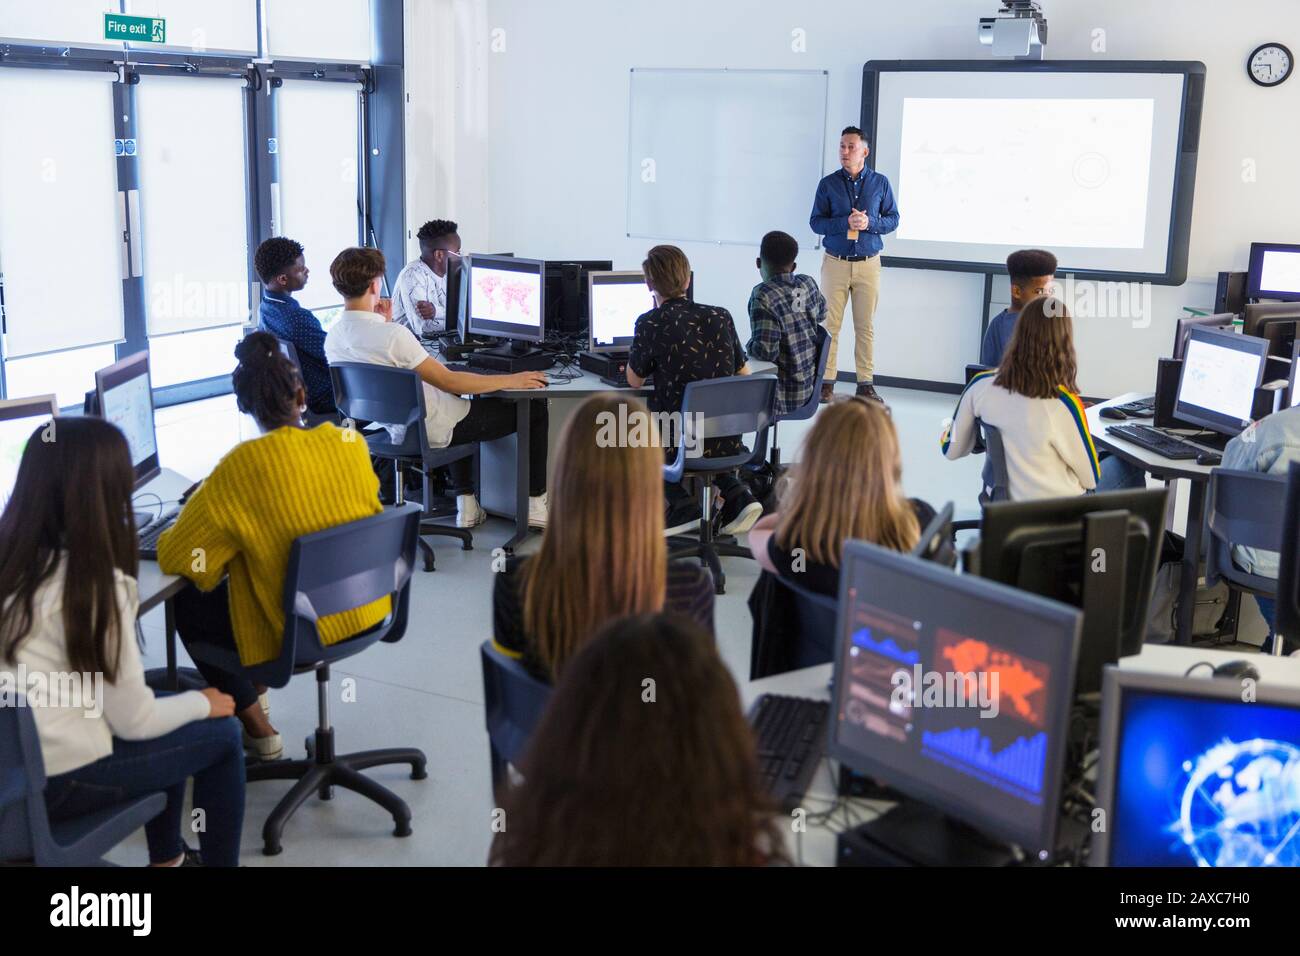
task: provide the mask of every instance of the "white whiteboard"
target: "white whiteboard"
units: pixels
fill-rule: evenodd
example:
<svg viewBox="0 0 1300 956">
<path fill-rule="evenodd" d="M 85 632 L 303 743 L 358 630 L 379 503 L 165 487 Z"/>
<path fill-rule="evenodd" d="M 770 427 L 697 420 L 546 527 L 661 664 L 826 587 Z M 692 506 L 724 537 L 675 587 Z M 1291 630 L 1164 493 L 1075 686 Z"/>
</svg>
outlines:
<svg viewBox="0 0 1300 956">
<path fill-rule="evenodd" d="M 807 225 L 818 181 L 823 176 L 828 80 L 826 71 L 632 69 L 630 83 L 627 230 L 629 236 L 758 245 L 766 231 L 781 230 L 792 234 L 804 248 L 815 247 L 817 238 Z"/>
</svg>

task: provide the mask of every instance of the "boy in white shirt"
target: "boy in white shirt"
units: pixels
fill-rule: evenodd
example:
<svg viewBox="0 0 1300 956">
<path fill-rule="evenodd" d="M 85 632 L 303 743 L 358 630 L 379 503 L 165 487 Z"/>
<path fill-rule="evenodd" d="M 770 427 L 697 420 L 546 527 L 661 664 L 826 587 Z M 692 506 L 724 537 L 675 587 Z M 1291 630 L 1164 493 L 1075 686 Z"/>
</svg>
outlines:
<svg viewBox="0 0 1300 956">
<path fill-rule="evenodd" d="M 425 430 L 431 448 L 442 448 L 496 439 L 514 433 L 516 426 L 513 402 L 481 397 L 466 399 L 462 395 L 480 396 L 497 390 L 542 388 L 547 377 L 539 371 L 493 376 L 450 370 L 426 352 L 410 329 L 393 323 L 391 302 L 379 296 L 386 263 L 381 251 L 369 248 L 348 248 L 339 254 L 329 268 L 335 289 L 343 296 L 345 310 L 332 326 L 325 340 L 325 352 L 329 363 L 360 362 L 416 370 L 424 384 L 426 408 Z M 534 527 L 545 527 L 548 417 L 546 401 L 530 401 L 530 426 L 539 439 L 530 443 L 529 480 L 529 524 Z M 471 463 L 465 459 L 450 466 L 452 486 L 457 492 L 457 527 L 475 527 L 487 519 L 473 493 Z"/>
</svg>

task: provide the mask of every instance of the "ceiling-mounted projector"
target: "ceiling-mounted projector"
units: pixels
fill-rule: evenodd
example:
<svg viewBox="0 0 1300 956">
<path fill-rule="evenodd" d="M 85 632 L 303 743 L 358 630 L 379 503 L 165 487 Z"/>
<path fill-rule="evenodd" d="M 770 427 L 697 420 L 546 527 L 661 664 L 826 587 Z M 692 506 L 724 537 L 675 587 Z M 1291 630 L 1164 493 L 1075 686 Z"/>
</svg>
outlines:
<svg viewBox="0 0 1300 956">
<path fill-rule="evenodd" d="M 979 39 L 981 44 L 992 47 L 992 55 L 996 57 L 1028 57 L 1041 58 L 1047 39 L 1047 23 L 1038 0 L 1003 0 L 998 16 L 981 18 L 979 22 Z"/>
</svg>

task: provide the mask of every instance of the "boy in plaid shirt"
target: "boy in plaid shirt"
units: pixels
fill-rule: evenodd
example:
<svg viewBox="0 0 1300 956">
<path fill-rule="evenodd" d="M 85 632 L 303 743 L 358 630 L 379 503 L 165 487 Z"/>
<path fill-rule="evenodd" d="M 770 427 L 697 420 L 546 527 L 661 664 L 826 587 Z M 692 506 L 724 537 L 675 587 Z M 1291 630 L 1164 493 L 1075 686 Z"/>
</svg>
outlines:
<svg viewBox="0 0 1300 956">
<path fill-rule="evenodd" d="M 776 363 L 779 379 L 775 411 L 778 416 L 787 414 L 806 403 L 816 383 L 818 350 L 817 329 L 826 317 L 826 302 L 814 279 L 809 276 L 795 274 L 798 242 L 785 232 L 773 231 L 764 236 L 756 263 L 764 280 L 753 289 L 748 306 L 752 335 L 746 349 L 751 358 Z"/>
</svg>

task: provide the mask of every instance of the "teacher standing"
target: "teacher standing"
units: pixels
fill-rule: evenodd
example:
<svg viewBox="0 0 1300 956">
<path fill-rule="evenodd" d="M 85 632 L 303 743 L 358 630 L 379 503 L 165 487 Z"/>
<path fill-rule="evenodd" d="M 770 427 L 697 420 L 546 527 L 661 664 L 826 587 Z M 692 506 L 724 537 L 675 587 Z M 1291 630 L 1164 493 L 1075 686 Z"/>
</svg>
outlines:
<svg viewBox="0 0 1300 956">
<path fill-rule="evenodd" d="M 813 232 L 824 237 L 825 252 L 821 273 L 821 290 L 828 304 L 825 326 L 830 335 L 830 349 L 820 402 L 830 402 L 837 373 L 838 340 L 846 306 L 851 298 L 855 336 L 855 357 L 857 394 L 884 403 L 874 388 L 873 339 L 873 318 L 879 295 L 883 235 L 896 230 L 900 216 L 887 177 L 865 166 L 870 149 L 860 128 L 851 125 L 842 131 L 839 147 L 840 169 L 824 177 L 818 185 L 809 224 Z"/>
</svg>

